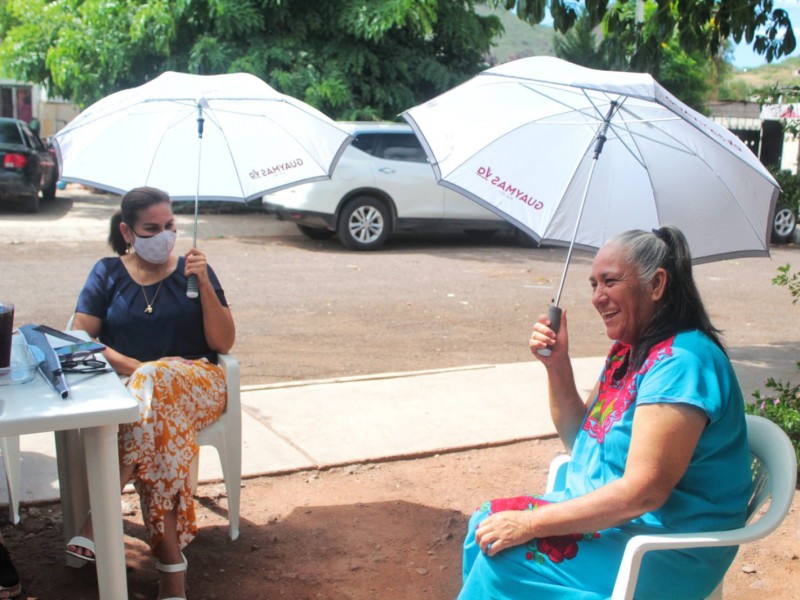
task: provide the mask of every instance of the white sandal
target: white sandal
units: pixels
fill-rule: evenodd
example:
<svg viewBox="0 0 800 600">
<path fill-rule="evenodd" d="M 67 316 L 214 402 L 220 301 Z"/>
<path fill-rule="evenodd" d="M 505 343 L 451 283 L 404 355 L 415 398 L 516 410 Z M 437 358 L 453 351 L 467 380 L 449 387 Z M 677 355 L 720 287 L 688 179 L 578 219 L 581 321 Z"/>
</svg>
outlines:
<svg viewBox="0 0 800 600">
<path fill-rule="evenodd" d="M 67 548 L 65 548 L 65 552 L 69 555 L 90 563 L 94 563 L 96 560 L 96 555 L 94 543 L 91 539 L 78 535 L 76 535 L 67 542 Z M 84 550 L 88 550 L 93 555 L 89 556 L 75 551 L 68 550 L 69 546 L 73 546 Z"/>
<path fill-rule="evenodd" d="M 184 554 L 181 551 L 182 563 L 164 564 L 157 560 L 156 569 L 162 573 L 178 573 L 187 571 L 188 566 L 188 562 Z M 172 597 L 160 599 L 163 600 L 186 600 L 186 598 Z"/>
</svg>

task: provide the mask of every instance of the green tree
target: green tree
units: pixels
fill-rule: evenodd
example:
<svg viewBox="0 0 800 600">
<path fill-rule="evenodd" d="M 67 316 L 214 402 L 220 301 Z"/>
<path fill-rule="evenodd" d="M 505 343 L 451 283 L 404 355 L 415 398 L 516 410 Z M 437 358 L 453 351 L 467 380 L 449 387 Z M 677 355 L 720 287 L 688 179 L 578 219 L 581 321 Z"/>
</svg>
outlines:
<svg viewBox="0 0 800 600">
<path fill-rule="evenodd" d="M 706 103 L 715 87 L 714 83 L 719 75 L 717 62 L 703 56 L 698 52 L 688 53 L 680 47 L 676 35 L 669 42 L 663 44 L 657 62 L 648 69 L 661 84 L 677 97 L 690 106 L 701 112 L 705 112 Z M 634 51 L 615 34 L 607 32 L 605 17 L 602 29 L 607 33 L 598 40 L 594 18 L 585 10 L 575 24 L 565 35 L 557 34 L 554 41 L 554 48 L 557 56 L 571 62 L 591 68 L 622 70 L 630 70 L 629 60 Z"/>
<path fill-rule="evenodd" d="M 304 100 L 335 118 L 394 118 L 400 111 L 449 89 L 487 66 L 484 61 L 493 38 L 502 30 L 497 17 L 476 15 L 473 0 L 167 0 L 129 0 L 121 3 L 104 0 L 0 0 L 6 19 L 0 11 L 0 65 L 5 76 L 46 85 L 50 92 L 84 106 L 116 90 L 136 86 L 167 70 L 211 74 L 242 71 L 255 74 L 283 92 Z"/>
<path fill-rule="evenodd" d="M 585 11 L 578 19 L 573 27 L 564 34 L 557 34 L 554 38 L 554 50 L 557 57 L 588 68 L 599 69 L 609 69 L 609 64 L 607 58 L 599 48 L 601 39 L 595 32 L 595 22 Z"/>
<path fill-rule="evenodd" d="M 573 0 L 488 0 L 489 5 L 513 9 L 520 19 L 533 24 L 539 23 L 545 18 L 545 10 L 548 4 L 556 31 L 564 33 L 577 23 L 582 5 L 596 24 L 606 17 L 608 33 L 617 36 L 629 47 L 635 49 L 630 61 L 635 70 L 646 70 L 635 66 L 651 63 L 654 55 L 658 56 L 661 44 L 668 44 L 676 34 L 681 48 L 690 55 L 696 52 L 709 57 L 716 56 L 731 36 L 737 43 L 744 40 L 769 62 L 790 54 L 797 45 L 789 15 L 784 9 L 775 9 L 773 0 L 640 0 L 646 6 L 656 6 L 649 31 L 635 17 L 636 0 L 587 0 L 580 2 Z"/>
</svg>

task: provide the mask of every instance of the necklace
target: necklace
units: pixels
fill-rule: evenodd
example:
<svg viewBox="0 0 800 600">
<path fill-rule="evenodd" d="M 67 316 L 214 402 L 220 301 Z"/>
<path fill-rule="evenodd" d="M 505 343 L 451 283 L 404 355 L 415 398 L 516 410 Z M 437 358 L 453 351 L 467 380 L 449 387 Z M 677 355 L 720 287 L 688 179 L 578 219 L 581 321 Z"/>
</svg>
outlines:
<svg viewBox="0 0 800 600">
<path fill-rule="evenodd" d="M 153 305 L 155 302 L 164 280 L 163 277 L 159 282 L 158 286 L 153 296 L 152 301 L 148 299 L 145 289 L 144 285 L 140 284 L 140 286 L 146 305 L 144 312 L 148 314 L 152 314 L 154 312 Z M 143 280 L 140 267 L 137 262 L 137 270 L 139 273 L 141 281 Z"/>
</svg>

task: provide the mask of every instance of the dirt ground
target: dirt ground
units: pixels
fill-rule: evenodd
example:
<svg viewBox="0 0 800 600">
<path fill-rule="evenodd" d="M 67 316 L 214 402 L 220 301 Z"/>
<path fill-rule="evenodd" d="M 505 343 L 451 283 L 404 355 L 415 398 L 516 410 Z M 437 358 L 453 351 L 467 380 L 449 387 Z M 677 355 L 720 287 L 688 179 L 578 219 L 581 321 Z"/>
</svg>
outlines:
<svg viewBox="0 0 800 600">
<path fill-rule="evenodd" d="M 244 384 L 528 360 L 524 344 L 530 322 L 546 306 L 563 264 L 561 251 L 521 249 L 503 240 L 478 243 L 459 236 L 400 238 L 380 253 L 356 254 L 344 251 L 334 242 L 312 242 L 258 217 L 263 232 L 210 236 L 202 241 L 232 300 L 239 330 L 235 353 L 242 362 Z M 187 549 L 189 597 L 193 600 L 243 599 L 453 599 L 459 591 L 461 543 L 469 513 L 484 499 L 543 490 L 548 462 L 562 449 L 554 438 L 403 460 L 252 478 L 243 482 L 241 538 L 233 543 L 227 537 L 227 506 L 223 484 L 200 485 L 197 500 L 199 536 Z M 99 219 L 97 206 L 84 197 L 68 197 L 32 224 L 20 215 L 0 213 L 0 264 L 3 293 L 18 301 L 18 322 L 63 323 L 71 312 L 75 295 L 95 258 L 107 254 L 100 238 L 73 219 L 82 215 Z M 798 320 L 786 292 L 768 285 L 775 266 L 798 259 L 798 248 L 784 247 L 774 251 L 772 264 L 729 261 L 700 269 L 702 291 L 716 323 L 727 331 L 730 346 L 749 349 L 760 344 L 782 344 L 797 356 Z M 21 525 L 0 524 L 0 528 L 21 573 L 25 598 L 87 600 L 97 597 L 94 566 L 76 570 L 65 568 L 59 503 L 24 506 Z M 800 599 L 800 527 L 797 496 L 791 514 L 778 531 L 761 541 L 743 547 L 725 580 L 725 599 Z M 130 599 L 156 599 L 158 574 L 145 546 L 137 498 L 127 494 L 123 499 Z M 566 286 L 571 322 L 593 323 L 574 331 L 573 352 L 577 357 L 604 354 L 608 344 L 587 308 L 588 296 L 575 284 Z M 588 258 L 578 256 L 570 276 L 584 288 Z M 81 241 L 56 234 L 55 226 L 71 228 Z M 24 292 L 38 281 L 39 293 Z M 226 231 L 220 218 L 216 231 Z"/>
</svg>

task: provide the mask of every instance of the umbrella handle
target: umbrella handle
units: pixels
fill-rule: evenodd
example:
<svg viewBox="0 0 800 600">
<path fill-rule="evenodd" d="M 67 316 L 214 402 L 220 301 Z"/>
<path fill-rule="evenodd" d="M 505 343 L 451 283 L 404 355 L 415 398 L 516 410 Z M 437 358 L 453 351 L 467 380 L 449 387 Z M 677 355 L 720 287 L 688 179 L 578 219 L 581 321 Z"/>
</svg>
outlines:
<svg viewBox="0 0 800 600">
<path fill-rule="evenodd" d="M 187 289 L 186 294 L 188 298 L 194 299 L 199 296 L 199 291 L 198 280 L 196 275 L 189 275 L 188 278 Z"/>
<path fill-rule="evenodd" d="M 557 334 L 560 328 L 562 309 L 555 305 L 551 305 L 548 309 L 548 317 L 550 321 L 550 328 Z M 537 351 L 538 354 L 546 357 L 552 355 L 552 345 Z"/>
</svg>

